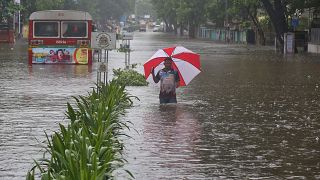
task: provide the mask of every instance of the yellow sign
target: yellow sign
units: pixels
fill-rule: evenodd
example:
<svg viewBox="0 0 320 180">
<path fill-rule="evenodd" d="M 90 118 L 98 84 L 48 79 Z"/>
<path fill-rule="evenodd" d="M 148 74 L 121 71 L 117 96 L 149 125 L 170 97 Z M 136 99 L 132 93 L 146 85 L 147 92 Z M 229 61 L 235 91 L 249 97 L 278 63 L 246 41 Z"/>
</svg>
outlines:
<svg viewBox="0 0 320 180">
<path fill-rule="evenodd" d="M 78 48 L 75 53 L 74 55 L 76 56 L 74 58 L 77 63 L 82 64 L 87 64 L 88 62 L 88 48 Z"/>
</svg>

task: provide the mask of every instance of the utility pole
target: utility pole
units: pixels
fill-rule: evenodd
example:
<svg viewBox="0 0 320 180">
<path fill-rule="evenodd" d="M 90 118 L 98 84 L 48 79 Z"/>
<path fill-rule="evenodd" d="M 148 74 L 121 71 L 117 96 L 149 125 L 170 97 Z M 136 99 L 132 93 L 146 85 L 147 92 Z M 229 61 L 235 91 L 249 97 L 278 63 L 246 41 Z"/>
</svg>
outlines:
<svg viewBox="0 0 320 180">
<path fill-rule="evenodd" d="M 18 15 L 18 37 L 20 37 L 21 29 L 21 21 L 20 17 L 21 19 L 20 15 L 21 17 L 20 6 L 20 0 L 15 0 L 15 3 L 18 4 L 19 8 Z M 15 15 L 14 16 L 14 31 L 15 29 Z M 17 13 L 13 13 L 15 14 Z"/>
</svg>

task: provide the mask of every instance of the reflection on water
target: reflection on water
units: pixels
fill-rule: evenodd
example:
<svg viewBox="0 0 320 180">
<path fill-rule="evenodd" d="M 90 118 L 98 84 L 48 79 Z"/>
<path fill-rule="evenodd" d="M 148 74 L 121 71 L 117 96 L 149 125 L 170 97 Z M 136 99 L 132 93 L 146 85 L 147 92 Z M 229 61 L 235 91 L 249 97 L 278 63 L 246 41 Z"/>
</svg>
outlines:
<svg viewBox="0 0 320 180">
<path fill-rule="evenodd" d="M 35 64 L 31 66 L 28 66 L 29 74 L 30 76 L 34 76 L 34 73 L 38 73 L 48 75 L 48 76 L 57 74 L 58 75 L 62 75 L 60 74 L 66 75 L 66 77 L 82 76 L 86 76 L 91 75 L 92 71 L 92 65 L 79 65 L 59 64 L 51 64 L 47 65 L 41 64 Z"/>
<path fill-rule="evenodd" d="M 143 72 L 142 64 L 159 48 L 180 44 L 201 54 L 202 72 L 188 86 L 177 89 L 178 104 L 168 105 L 159 105 L 158 95 L 159 87 L 151 84 L 147 87 L 127 87 L 129 93 L 140 98 L 140 101 L 134 100 L 134 107 L 128 109 L 123 119 L 131 121 L 133 130 L 125 132 L 133 138 L 124 139 L 126 147 L 124 151 L 128 161 L 124 168 L 132 172 L 138 180 L 163 179 L 320 179 L 320 142 L 319 102 L 320 62 L 318 56 L 306 54 L 285 57 L 275 53 L 267 47 L 215 44 L 211 42 L 192 40 L 183 38 L 179 39 L 159 33 L 136 33 L 132 46 L 131 63 L 138 63 L 138 70 Z M 26 173 L 32 164 L 32 159 L 41 157 L 39 141 L 44 140 L 44 131 L 51 132 L 58 129 L 58 123 L 64 123 L 64 113 L 67 101 L 72 101 L 71 96 L 86 94 L 94 84 L 96 77 L 96 69 L 85 66 L 35 65 L 30 68 L 27 64 L 24 46 L 8 51 L 1 50 L 0 57 L 0 179 L 24 179 Z M 124 68 L 124 53 L 110 52 L 110 68 Z M 129 179 L 122 170 L 116 173 L 117 179 Z"/>
<path fill-rule="evenodd" d="M 245 47 L 249 49 L 233 45 L 229 47 L 202 42 L 187 44 L 201 52 L 202 66 L 202 72 L 189 86 L 178 89 L 178 104 L 174 106 L 158 106 L 157 87 L 152 86 L 142 92 L 133 88 L 132 93 L 142 98 L 133 109 L 130 109 L 127 118 L 133 122 L 139 133 L 128 132 L 133 138 L 125 141 L 128 146 L 126 150 L 128 157 L 129 164 L 124 167 L 134 173 L 137 179 L 320 179 L 320 160 L 318 155 L 320 150 L 319 139 L 320 135 L 318 118 L 319 110 L 319 91 L 320 63 L 317 56 L 307 54 L 284 57 L 269 50 L 262 50 L 256 47 Z M 127 179 L 126 175 L 120 174 L 121 179 Z"/>
<path fill-rule="evenodd" d="M 66 102 L 72 100 L 71 96 L 76 95 L 83 95 L 87 93 L 93 85 L 94 81 L 94 74 L 89 66 L 59 65 L 37 65 L 29 66 L 27 61 L 26 48 L 25 44 L 15 46 L 13 50 L 12 49 L 1 45 L 0 60 L 0 155 L 0 179 L 8 180 L 17 179 L 25 179 L 26 172 L 32 167 L 33 158 L 37 159 L 42 156 L 42 147 L 40 142 L 45 141 L 44 130 L 49 134 L 58 129 L 58 123 L 66 123 L 64 120 L 64 113 L 66 109 Z"/>
<path fill-rule="evenodd" d="M 197 177 L 202 178 L 206 177 L 205 172 L 195 175 L 204 165 L 201 165 L 202 159 L 197 153 L 198 145 L 201 141 L 201 129 L 197 117 L 193 115 L 192 110 L 189 105 L 180 103 L 176 104 L 162 105 L 157 104 L 159 99 L 150 100 L 151 106 L 147 109 L 140 106 L 138 107 L 139 111 L 135 110 L 129 110 L 128 118 L 134 117 L 133 122 L 139 134 L 138 136 L 134 131 L 128 133 L 133 137 L 132 141 L 126 142 L 129 155 L 128 159 L 130 163 L 126 168 L 130 169 L 133 172 L 137 179 L 159 179 L 163 178 L 178 179 L 190 177 Z M 142 97 L 141 101 L 142 105 L 146 99 Z M 127 177 L 120 176 L 119 178 L 127 179 Z"/>
</svg>

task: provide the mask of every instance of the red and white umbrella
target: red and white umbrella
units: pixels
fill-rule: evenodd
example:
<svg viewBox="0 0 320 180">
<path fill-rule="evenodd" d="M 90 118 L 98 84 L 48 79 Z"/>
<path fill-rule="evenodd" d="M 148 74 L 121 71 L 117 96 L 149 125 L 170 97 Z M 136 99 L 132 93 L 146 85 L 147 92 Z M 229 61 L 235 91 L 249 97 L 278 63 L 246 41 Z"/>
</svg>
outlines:
<svg viewBox="0 0 320 180">
<path fill-rule="evenodd" d="M 153 82 L 151 72 L 152 67 L 155 67 L 155 74 L 164 67 L 164 59 L 168 57 L 171 57 L 173 61 L 173 69 L 177 70 L 180 78 L 180 86 L 185 86 L 189 84 L 194 77 L 195 77 L 201 72 L 200 67 L 201 67 L 200 62 L 200 55 L 193 52 L 192 51 L 181 46 L 178 46 L 174 47 L 170 47 L 162 49 L 160 49 L 143 65 L 144 67 L 144 71 L 147 81 Z"/>
</svg>

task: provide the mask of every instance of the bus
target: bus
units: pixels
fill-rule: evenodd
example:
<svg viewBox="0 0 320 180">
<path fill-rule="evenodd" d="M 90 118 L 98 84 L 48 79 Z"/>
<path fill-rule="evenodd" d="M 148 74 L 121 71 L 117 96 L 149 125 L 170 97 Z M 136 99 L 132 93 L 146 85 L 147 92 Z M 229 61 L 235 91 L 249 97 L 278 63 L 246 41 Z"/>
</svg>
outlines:
<svg viewBox="0 0 320 180">
<path fill-rule="evenodd" d="M 32 13 L 29 18 L 29 24 L 28 41 L 29 45 L 28 50 L 28 58 L 29 64 L 84 64 L 91 65 L 92 63 L 91 35 L 93 28 L 92 21 L 92 17 L 88 12 L 69 10 L 46 10 L 44 11 L 37 11 Z"/>
</svg>

